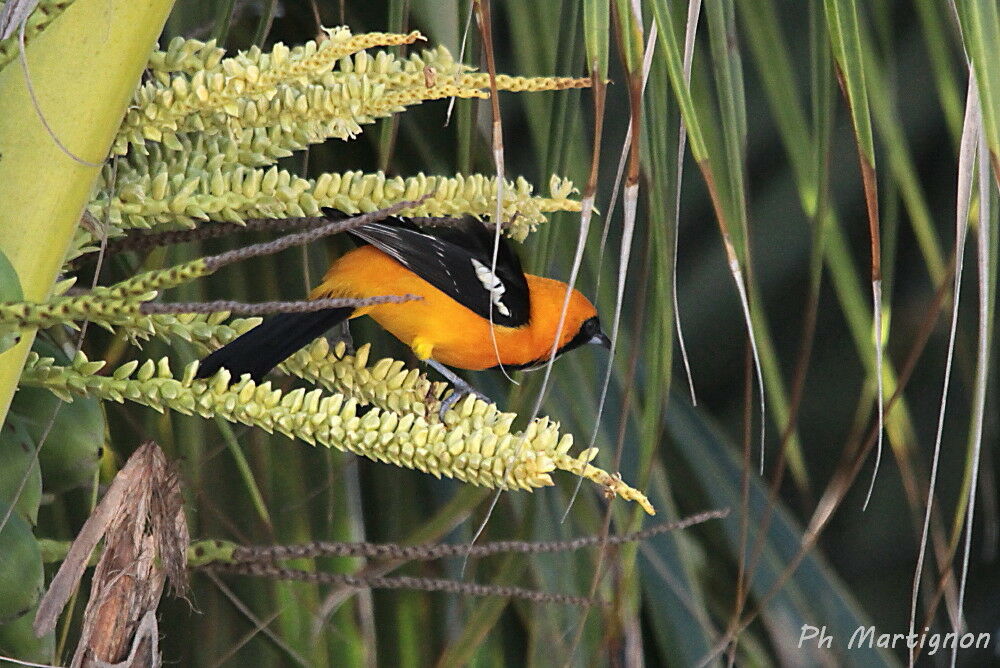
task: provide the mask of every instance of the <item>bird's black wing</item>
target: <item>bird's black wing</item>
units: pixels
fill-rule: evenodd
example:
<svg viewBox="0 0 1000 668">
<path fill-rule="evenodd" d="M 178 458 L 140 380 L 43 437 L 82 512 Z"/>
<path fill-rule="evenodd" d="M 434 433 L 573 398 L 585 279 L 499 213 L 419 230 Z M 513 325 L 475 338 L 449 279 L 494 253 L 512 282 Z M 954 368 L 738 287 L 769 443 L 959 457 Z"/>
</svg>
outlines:
<svg viewBox="0 0 1000 668">
<path fill-rule="evenodd" d="M 255 381 L 260 382 L 265 374 L 300 349 L 324 334 L 327 330 L 349 318 L 354 309 L 349 306 L 302 313 L 280 313 L 266 319 L 259 325 L 209 355 L 200 362 L 197 378 L 208 378 L 224 367 L 229 370 L 234 381 L 247 372 Z"/>
<path fill-rule="evenodd" d="M 353 235 L 379 249 L 464 306 L 486 319 L 491 318 L 495 324 L 511 327 L 527 325 L 530 313 L 530 302 L 527 282 L 517 256 L 502 236 L 498 250 L 496 271 L 492 273 L 494 235 L 475 219 L 467 218 L 423 232 L 401 218 L 365 225 L 350 231 Z"/>
</svg>

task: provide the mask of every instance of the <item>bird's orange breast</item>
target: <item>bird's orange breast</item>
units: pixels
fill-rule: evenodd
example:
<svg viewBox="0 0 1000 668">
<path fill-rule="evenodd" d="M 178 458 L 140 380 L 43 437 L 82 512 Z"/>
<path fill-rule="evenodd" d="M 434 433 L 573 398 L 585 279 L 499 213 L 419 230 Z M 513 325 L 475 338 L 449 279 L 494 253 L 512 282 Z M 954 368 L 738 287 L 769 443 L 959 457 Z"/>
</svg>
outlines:
<svg viewBox="0 0 1000 668">
<path fill-rule="evenodd" d="M 385 329 L 412 348 L 420 358 L 430 357 L 447 366 L 475 370 L 486 369 L 500 364 L 514 366 L 529 364 L 549 356 L 556 333 L 567 286 L 561 282 L 527 274 L 531 308 L 528 324 L 515 328 L 496 325 L 467 308 L 384 253 L 370 246 L 363 246 L 342 256 L 333 262 L 320 285 L 312 291 L 311 298 L 332 297 L 363 298 L 386 295 L 420 295 L 422 299 L 396 304 L 382 304 L 358 309 L 352 316 L 370 315 Z M 574 289 L 557 347 L 562 347 L 574 337 L 583 321 L 595 315 L 597 311 L 582 294 Z"/>
</svg>

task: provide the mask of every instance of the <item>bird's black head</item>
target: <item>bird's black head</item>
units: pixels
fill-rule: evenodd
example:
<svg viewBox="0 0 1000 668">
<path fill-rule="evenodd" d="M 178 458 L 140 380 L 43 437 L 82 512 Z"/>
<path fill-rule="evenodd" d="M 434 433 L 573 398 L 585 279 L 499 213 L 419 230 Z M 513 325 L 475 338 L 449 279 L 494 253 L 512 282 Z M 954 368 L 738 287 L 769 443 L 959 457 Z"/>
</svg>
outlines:
<svg viewBox="0 0 1000 668">
<path fill-rule="evenodd" d="M 611 342 L 608 336 L 602 331 L 599 319 L 596 315 L 582 322 L 580 330 L 574 339 L 574 343 L 578 338 L 582 341 L 575 345 L 590 344 L 596 344 L 610 350 Z"/>
<path fill-rule="evenodd" d="M 559 355 L 566 352 L 588 344 L 598 344 L 610 350 L 610 340 L 602 330 L 598 316 L 592 316 L 582 322 L 577 334 L 567 343 L 558 350 Z"/>
</svg>

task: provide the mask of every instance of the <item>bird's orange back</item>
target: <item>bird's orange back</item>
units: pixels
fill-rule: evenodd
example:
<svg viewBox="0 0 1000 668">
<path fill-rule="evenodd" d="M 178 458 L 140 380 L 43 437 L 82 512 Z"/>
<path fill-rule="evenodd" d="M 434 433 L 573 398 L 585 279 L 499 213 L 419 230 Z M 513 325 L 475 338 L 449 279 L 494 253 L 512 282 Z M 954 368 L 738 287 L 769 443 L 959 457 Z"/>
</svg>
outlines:
<svg viewBox="0 0 1000 668">
<path fill-rule="evenodd" d="M 459 303 L 381 251 L 367 244 L 345 254 L 333 262 L 322 281 L 311 293 L 310 298 L 335 297 L 364 298 L 385 295 L 421 295 L 424 299 L 395 304 L 382 304 L 358 309 L 352 316 L 370 315 L 385 329 L 412 348 L 420 359 L 430 358 L 450 367 L 478 370 L 498 366 L 526 366 L 547 358 L 552 348 L 567 288 L 566 283 L 526 274 L 531 302 L 528 324 L 520 327 L 491 326 L 490 322 Z M 579 331 L 582 323 L 597 314 L 594 306 L 578 291 L 573 289 L 557 349 L 569 343 Z"/>
</svg>

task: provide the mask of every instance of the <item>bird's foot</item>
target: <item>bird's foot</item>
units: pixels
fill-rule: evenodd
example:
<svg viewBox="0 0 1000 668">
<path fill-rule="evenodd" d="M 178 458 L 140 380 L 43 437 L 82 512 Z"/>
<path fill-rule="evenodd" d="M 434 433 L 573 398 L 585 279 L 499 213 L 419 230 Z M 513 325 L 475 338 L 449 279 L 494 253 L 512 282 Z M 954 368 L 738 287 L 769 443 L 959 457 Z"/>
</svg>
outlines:
<svg viewBox="0 0 1000 668">
<path fill-rule="evenodd" d="M 441 401 L 439 409 L 439 418 L 442 422 L 446 413 L 450 410 L 461 400 L 470 395 L 472 395 L 488 403 L 495 403 L 492 399 L 468 385 L 464 383 L 464 387 L 456 385 L 451 393 Z"/>
<path fill-rule="evenodd" d="M 488 403 L 495 403 L 492 399 L 477 390 L 449 369 L 434 360 L 428 359 L 427 363 L 450 382 L 453 387 L 451 393 L 441 401 L 438 413 L 440 421 L 444 421 L 445 414 L 450 410 L 461 400 L 470 395 L 472 395 Z"/>
</svg>

